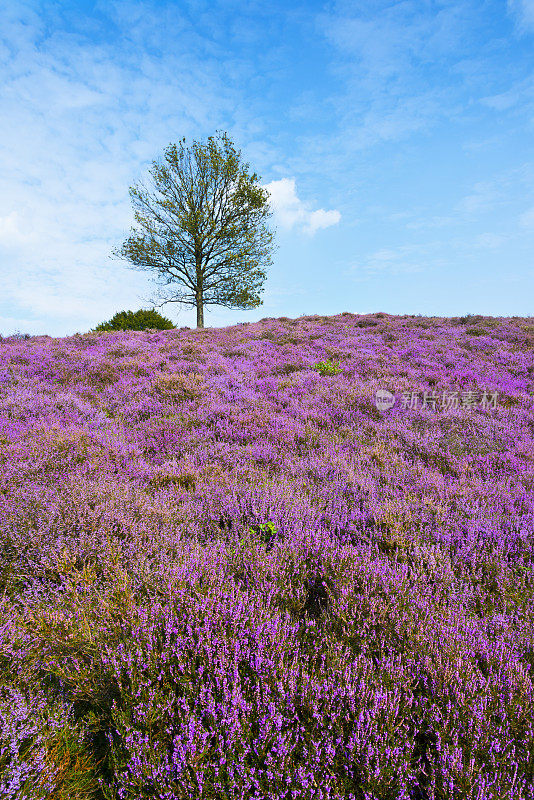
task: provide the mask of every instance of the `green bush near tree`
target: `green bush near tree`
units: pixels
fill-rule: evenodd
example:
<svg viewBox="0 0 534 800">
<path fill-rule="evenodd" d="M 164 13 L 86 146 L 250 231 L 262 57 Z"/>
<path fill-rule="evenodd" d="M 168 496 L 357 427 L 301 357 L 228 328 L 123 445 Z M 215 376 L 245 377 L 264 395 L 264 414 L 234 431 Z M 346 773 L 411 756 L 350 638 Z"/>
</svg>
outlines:
<svg viewBox="0 0 534 800">
<path fill-rule="evenodd" d="M 117 313 L 110 321 L 99 324 L 94 330 L 98 332 L 105 331 L 132 330 L 144 330 L 151 329 L 166 330 L 175 328 L 175 326 L 169 319 L 164 317 L 153 309 L 141 309 L 135 312 L 131 311 L 122 311 Z"/>
</svg>

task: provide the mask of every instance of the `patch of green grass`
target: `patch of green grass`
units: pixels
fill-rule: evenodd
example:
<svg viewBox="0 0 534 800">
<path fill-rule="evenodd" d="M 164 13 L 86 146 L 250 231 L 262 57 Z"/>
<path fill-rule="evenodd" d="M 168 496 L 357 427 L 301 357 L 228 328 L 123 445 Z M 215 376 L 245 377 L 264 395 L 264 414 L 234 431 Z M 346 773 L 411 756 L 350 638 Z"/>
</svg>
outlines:
<svg viewBox="0 0 534 800">
<path fill-rule="evenodd" d="M 479 327 L 470 327 L 465 330 L 465 333 L 470 335 L 473 336 L 478 336 L 487 335 L 487 331 L 483 328 Z"/>
<path fill-rule="evenodd" d="M 312 367 L 317 371 L 323 376 L 327 376 L 339 374 L 341 370 L 339 362 L 334 362 L 329 359 L 319 362 Z"/>
</svg>

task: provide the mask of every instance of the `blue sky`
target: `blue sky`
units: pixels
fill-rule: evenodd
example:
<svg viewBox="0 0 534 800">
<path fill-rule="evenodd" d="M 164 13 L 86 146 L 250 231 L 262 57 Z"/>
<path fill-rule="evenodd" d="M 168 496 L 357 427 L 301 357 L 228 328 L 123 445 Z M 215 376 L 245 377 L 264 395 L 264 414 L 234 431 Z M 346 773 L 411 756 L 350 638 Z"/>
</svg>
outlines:
<svg viewBox="0 0 534 800">
<path fill-rule="evenodd" d="M 154 290 L 149 278 L 111 257 L 111 250 L 123 242 L 134 222 L 128 187 L 148 177 L 148 168 L 170 142 L 204 138 L 225 129 L 271 193 L 277 246 L 259 309 L 244 311 L 207 306 L 205 325 L 217 327 L 269 317 L 385 311 L 392 314 L 529 316 L 534 314 L 534 0 L 312 2 L 271 1 L 100 2 L 5 0 L 0 14 L 0 334 L 17 331 L 58 336 L 86 331 L 120 310 L 144 307 Z M 178 325 L 195 326 L 195 311 L 170 304 L 162 310 Z"/>
</svg>

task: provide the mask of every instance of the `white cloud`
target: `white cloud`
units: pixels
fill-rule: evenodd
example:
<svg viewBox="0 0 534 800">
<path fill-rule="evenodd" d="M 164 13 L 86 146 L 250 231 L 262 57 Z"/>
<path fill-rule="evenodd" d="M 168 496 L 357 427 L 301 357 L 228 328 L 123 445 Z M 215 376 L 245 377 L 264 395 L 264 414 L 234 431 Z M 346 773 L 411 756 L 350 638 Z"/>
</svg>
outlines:
<svg viewBox="0 0 534 800">
<path fill-rule="evenodd" d="M 528 228 L 534 228 L 534 206 L 528 210 L 520 215 L 519 221 L 522 226 Z"/>
<path fill-rule="evenodd" d="M 506 92 L 499 94 L 481 98 L 480 102 L 484 105 L 497 111 L 504 111 L 510 109 L 519 101 L 520 97 L 517 91 L 511 90 Z"/>
<path fill-rule="evenodd" d="M 295 178 L 283 178 L 264 185 L 270 195 L 270 204 L 273 210 L 275 219 L 283 228 L 289 230 L 295 227 L 307 234 L 314 235 L 317 230 L 329 227 L 338 223 L 341 218 L 340 211 L 319 209 L 312 211 L 307 204 L 303 203 L 298 197 L 296 191 Z"/>
<path fill-rule="evenodd" d="M 349 2 L 333 4 L 336 11 L 321 13 L 320 18 L 325 36 L 342 52 L 358 59 L 360 67 L 374 83 L 401 74 L 408 75 L 412 73 L 418 62 L 446 54 L 459 48 L 465 36 L 465 28 L 471 21 L 471 11 L 465 3 L 443 3 L 438 12 L 429 6 L 425 9 L 414 3 L 403 2 L 395 3 L 386 3 L 384 7 L 373 9 L 371 4 L 356 4 Z"/>
<path fill-rule="evenodd" d="M 312 235 L 319 229 L 329 227 L 338 223 L 342 217 L 338 210 L 332 210 L 326 211 L 322 209 L 319 209 L 310 213 L 309 216 L 305 231 L 310 233 Z"/>
<path fill-rule="evenodd" d="M 16 248 L 22 244 L 27 244 L 34 240 L 33 226 L 28 214 L 24 220 L 19 211 L 14 210 L 4 216 L 0 216 L 0 248 Z"/>
<path fill-rule="evenodd" d="M 337 51 L 336 72 L 346 82 L 347 92 L 337 100 L 337 111 L 342 118 L 352 123 L 351 137 L 358 135 L 358 146 L 366 147 L 377 142 L 396 140 L 423 128 L 427 128 L 450 113 L 457 114 L 448 87 L 435 80 L 430 86 L 425 74 L 428 64 L 439 58 L 457 58 L 463 51 L 466 34 L 473 24 L 472 11 L 467 4 L 460 2 L 442 3 L 438 10 L 433 5 L 402 2 L 380 4 L 344 2 L 339 0 L 331 5 L 332 10 L 318 15 L 318 22 L 326 39 Z"/>
<path fill-rule="evenodd" d="M 474 238 L 474 245 L 476 248 L 487 249 L 495 249 L 504 243 L 507 239 L 507 237 L 489 232 L 487 233 L 480 234 Z"/>
<path fill-rule="evenodd" d="M 349 273 L 355 281 L 366 280 L 380 274 L 398 275 L 422 272 L 424 268 L 428 268 L 429 264 L 436 266 L 442 263 L 432 255 L 433 245 L 418 245 L 402 245 L 395 248 L 381 248 L 373 253 L 360 263 L 353 264 L 349 269 Z"/>
<path fill-rule="evenodd" d="M 512 168 L 493 174 L 490 180 L 477 182 L 473 185 L 469 194 L 463 197 L 454 210 L 461 215 L 469 214 L 469 219 L 485 213 L 499 211 L 504 214 L 507 210 L 511 211 L 519 197 L 526 203 L 531 202 L 534 173 L 532 165 L 527 161 Z M 528 221 L 532 209 L 527 209 L 526 213 L 522 215 L 523 224 L 531 225 Z"/>
<path fill-rule="evenodd" d="M 483 181 L 475 184 L 472 193 L 461 200 L 456 208 L 458 211 L 472 213 L 489 210 L 495 207 L 499 200 L 501 195 L 500 191 L 496 188 L 494 182 Z"/>
<path fill-rule="evenodd" d="M 170 5 L 161 17 L 150 4 L 134 4 L 127 2 L 99 3 L 102 15 L 83 19 L 79 33 L 64 26 L 60 12 L 51 3 L 36 10 L 33 3 L 13 0 L 0 6 L 0 52 L 2 59 L 0 138 L 0 228 L 1 332 L 15 315 L 34 322 L 32 329 L 52 333 L 86 329 L 123 308 L 139 308 L 153 292 L 146 276 L 132 274 L 122 262 L 108 260 L 113 247 L 120 245 L 135 221 L 127 187 L 147 177 L 149 162 L 161 156 L 165 146 L 179 137 L 200 138 L 220 126 L 229 109 L 241 110 L 240 63 L 234 63 L 234 81 L 225 80 L 219 55 L 203 50 L 210 43 L 198 35 L 179 9 Z M 176 28 L 180 28 L 183 49 L 177 51 L 173 45 Z M 183 311 L 174 305 L 171 309 L 172 318 Z"/>
<path fill-rule="evenodd" d="M 519 30 L 523 32 L 534 31 L 534 0 L 508 0 L 507 6 L 509 11 L 516 20 Z"/>
<path fill-rule="evenodd" d="M 484 105 L 497 111 L 506 111 L 512 108 L 519 106 L 519 108 L 530 108 L 534 95 L 534 80 L 532 76 L 528 76 L 527 78 L 514 82 L 507 91 L 481 98 L 480 102 Z"/>
<path fill-rule="evenodd" d="M 408 222 L 405 227 L 410 230 L 415 230 L 440 228 L 449 226 L 455 221 L 453 217 L 447 216 L 440 216 L 436 215 L 431 217 L 418 219 L 416 221 Z"/>
</svg>

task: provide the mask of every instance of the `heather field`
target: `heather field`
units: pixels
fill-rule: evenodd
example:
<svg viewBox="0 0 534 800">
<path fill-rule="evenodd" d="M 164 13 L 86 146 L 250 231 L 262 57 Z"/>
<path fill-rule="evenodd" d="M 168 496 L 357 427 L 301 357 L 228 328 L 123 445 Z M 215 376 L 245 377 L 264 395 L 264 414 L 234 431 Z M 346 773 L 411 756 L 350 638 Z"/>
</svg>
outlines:
<svg viewBox="0 0 534 800">
<path fill-rule="evenodd" d="M 268 800 L 524 800 L 534 798 L 534 322 L 533 318 L 435 318 L 343 314 L 337 316 L 270 319 L 223 328 L 0 339 L 0 797 L 37 800 Z M 389 389 L 398 401 L 383 412 L 374 405 L 378 389 Z M 448 392 L 458 392 L 458 406 L 441 402 Z M 488 407 L 479 400 L 484 391 L 498 399 Z M 420 407 L 425 392 L 436 401 Z"/>
</svg>

